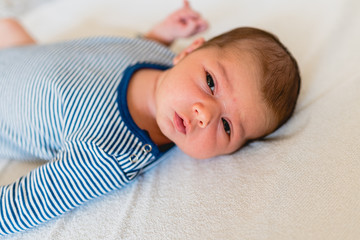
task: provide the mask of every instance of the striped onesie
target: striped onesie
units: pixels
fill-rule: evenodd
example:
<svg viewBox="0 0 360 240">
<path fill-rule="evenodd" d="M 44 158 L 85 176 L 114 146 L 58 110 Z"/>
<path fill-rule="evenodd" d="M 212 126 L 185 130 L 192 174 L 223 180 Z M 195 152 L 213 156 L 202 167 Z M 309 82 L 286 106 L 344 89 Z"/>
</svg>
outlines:
<svg viewBox="0 0 360 240">
<path fill-rule="evenodd" d="M 82 204 L 88 200 L 122 187 L 132 181 L 141 173 L 153 166 L 164 153 L 151 140 L 146 131 L 139 129 L 132 119 L 127 106 L 126 93 L 129 81 L 133 72 L 141 68 L 151 68 L 163 70 L 170 66 L 174 55 L 170 50 L 154 42 L 145 40 L 109 37 L 98 37 L 37 46 L 25 46 L 0 50 L 0 158 L 10 158 L 27 160 L 36 159 L 49 160 L 46 164 L 32 171 L 11 184 L 0 187 L 0 236 L 28 229 L 55 217 Z"/>
</svg>

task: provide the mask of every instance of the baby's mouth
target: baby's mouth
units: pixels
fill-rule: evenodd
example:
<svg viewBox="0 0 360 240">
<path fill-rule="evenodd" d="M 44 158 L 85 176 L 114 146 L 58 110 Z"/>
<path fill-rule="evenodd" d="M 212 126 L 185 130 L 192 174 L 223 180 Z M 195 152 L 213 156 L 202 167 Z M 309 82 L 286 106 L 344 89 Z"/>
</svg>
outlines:
<svg viewBox="0 0 360 240">
<path fill-rule="evenodd" d="M 175 112 L 173 120 L 174 124 L 176 130 L 181 133 L 186 134 L 186 128 L 184 124 L 184 120 Z"/>
</svg>

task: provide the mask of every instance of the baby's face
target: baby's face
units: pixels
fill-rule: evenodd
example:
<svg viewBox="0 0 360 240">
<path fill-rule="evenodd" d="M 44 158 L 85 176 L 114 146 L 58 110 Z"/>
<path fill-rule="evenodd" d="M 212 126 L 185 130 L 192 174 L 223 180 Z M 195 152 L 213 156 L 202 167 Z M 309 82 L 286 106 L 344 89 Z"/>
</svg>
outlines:
<svg viewBox="0 0 360 240">
<path fill-rule="evenodd" d="M 184 58 L 172 68 L 164 72 L 157 86 L 156 95 L 156 120 L 163 134 L 176 144 L 182 151 L 195 158 L 202 159 L 232 153 L 241 147 L 247 140 L 257 138 L 265 134 L 269 126 L 269 115 L 261 96 L 259 88 L 259 73 L 256 61 L 247 53 L 235 54 L 228 50 L 224 50 L 214 47 L 207 47 L 193 52 Z"/>
</svg>

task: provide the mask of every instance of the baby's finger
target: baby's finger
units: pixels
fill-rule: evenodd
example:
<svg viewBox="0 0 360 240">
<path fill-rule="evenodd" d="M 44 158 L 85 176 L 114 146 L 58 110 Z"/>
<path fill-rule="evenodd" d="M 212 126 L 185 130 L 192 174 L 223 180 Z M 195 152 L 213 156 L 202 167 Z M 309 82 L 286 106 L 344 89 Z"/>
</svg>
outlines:
<svg viewBox="0 0 360 240">
<path fill-rule="evenodd" d="M 197 22 L 197 33 L 205 31 L 208 27 L 208 22 L 203 19 L 198 19 Z"/>
<path fill-rule="evenodd" d="M 182 37 L 189 37 L 197 33 L 197 30 L 198 26 L 197 22 L 191 19 L 186 21 L 186 24 L 182 25 Z"/>
<path fill-rule="evenodd" d="M 176 16 L 184 18 L 190 18 L 197 19 L 201 17 L 199 13 L 191 9 L 180 9 L 176 14 Z"/>
<path fill-rule="evenodd" d="M 195 29 L 195 33 L 194 34 L 204 31 L 208 28 L 208 24 L 206 20 L 202 18 L 195 18 L 197 19 L 191 18 L 186 18 L 179 21 L 183 24 L 181 25 L 190 25 L 186 27 L 188 28 L 193 27 Z"/>
<path fill-rule="evenodd" d="M 183 3 L 183 8 L 191 8 L 190 5 L 190 4 L 188 0 L 184 0 Z"/>
<path fill-rule="evenodd" d="M 188 13 L 184 12 L 186 13 L 179 14 L 175 16 L 175 21 L 181 24 L 182 25 L 186 25 L 190 22 L 192 21 L 196 22 L 199 18 L 197 14 L 195 14 L 197 15 Z"/>
</svg>

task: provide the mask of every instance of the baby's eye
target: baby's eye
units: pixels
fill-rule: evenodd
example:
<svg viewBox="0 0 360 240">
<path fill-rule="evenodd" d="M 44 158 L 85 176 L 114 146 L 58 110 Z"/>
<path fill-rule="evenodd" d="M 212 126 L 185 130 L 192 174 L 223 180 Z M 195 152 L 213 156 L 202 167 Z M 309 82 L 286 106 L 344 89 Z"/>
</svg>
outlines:
<svg viewBox="0 0 360 240">
<path fill-rule="evenodd" d="M 212 77 L 207 71 L 206 73 L 206 78 L 207 84 L 210 89 L 213 95 L 215 89 L 215 85 Z"/>
<path fill-rule="evenodd" d="M 231 131 L 229 123 L 223 118 L 221 119 L 222 121 L 225 132 L 229 135 L 230 135 Z"/>
</svg>

